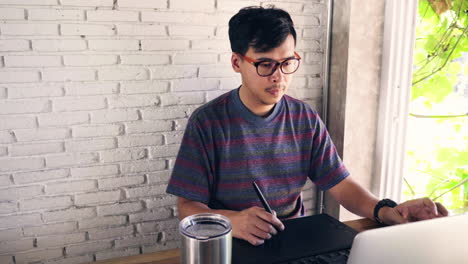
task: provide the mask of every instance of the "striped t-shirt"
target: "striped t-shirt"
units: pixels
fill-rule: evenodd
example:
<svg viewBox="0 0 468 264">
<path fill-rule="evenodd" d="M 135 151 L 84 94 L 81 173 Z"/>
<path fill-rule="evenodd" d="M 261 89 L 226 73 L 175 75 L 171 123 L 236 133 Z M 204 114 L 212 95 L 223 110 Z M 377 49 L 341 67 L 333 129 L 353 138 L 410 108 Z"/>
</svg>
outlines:
<svg viewBox="0 0 468 264">
<path fill-rule="evenodd" d="M 210 199 L 218 201 L 227 209 L 239 211 L 254 206 L 262 206 L 252 186 L 253 180 L 259 185 L 271 207 L 279 217 L 285 217 L 295 213 L 300 202 L 300 193 L 308 176 L 321 191 L 331 188 L 349 175 L 347 170 L 339 157 L 326 129 L 317 112 L 303 102 L 286 95 L 277 103 L 271 113 L 265 117 L 259 117 L 244 106 L 239 97 L 238 89 L 234 89 L 195 110 L 189 119 L 166 192 L 191 200 L 208 204 Z M 216 189 L 215 196 L 209 192 Z M 216 188 L 212 186 L 215 178 Z"/>
</svg>

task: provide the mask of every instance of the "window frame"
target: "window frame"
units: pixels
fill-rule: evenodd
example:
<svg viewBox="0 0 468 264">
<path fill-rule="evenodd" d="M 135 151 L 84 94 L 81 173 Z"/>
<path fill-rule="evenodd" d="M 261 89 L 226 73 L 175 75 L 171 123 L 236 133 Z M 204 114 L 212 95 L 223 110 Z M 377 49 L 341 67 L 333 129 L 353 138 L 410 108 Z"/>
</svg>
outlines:
<svg viewBox="0 0 468 264">
<path fill-rule="evenodd" d="M 405 163 L 406 143 L 406 133 L 410 99 L 413 61 L 413 54 L 415 42 L 415 33 L 418 5 L 418 1 L 396 0 L 387 0 L 385 4 L 385 12 L 384 33 L 382 55 L 381 78 L 377 134 L 375 150 L 374 173 L 372 184 L 372 192 L 382 198 L 391 198 L 400 202 Z"/>
</svg>

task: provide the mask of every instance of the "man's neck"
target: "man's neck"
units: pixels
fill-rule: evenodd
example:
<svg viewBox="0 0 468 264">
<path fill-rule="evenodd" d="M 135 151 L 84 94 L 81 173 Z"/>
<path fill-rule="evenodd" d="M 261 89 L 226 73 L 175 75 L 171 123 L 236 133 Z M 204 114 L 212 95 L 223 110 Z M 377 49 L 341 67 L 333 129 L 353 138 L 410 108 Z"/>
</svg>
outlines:
<svg viewBox="0 0 468 264">
<path fill-rule="evenodd" d="M 266 116 L 271 112 L 275 105 L 274 103 L 273 105 L 263 104 L 251 99 L 253 96 L 247 88 L 242 85 L 239 90 L 239 96 L 242 103 L 254 114 L 262 117 Z"/>
</svg>

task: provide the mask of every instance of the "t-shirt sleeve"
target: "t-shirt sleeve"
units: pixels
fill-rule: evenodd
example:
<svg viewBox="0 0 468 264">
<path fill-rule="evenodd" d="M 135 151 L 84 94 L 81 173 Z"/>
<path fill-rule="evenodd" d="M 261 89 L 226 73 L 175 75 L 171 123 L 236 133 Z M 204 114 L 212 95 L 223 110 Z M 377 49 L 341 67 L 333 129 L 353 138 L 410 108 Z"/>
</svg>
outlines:
<svg viewBox="0 0 468 264">
<path fill-rule="evenodd" d="M 322 191 L 328 190 L 346 178 L 350 174 L 338 154 L 335 146 L 332 141 L 324 124 L 318 116 L 317 116 L 315 129 L 313 139 L 313 144 L 309 177 L 316 185 Z"/>
<path fill-rule="evenodd" d="M 206 148 L 207 142 L 203 140 L 202 131 L 199 125 L 196 124 L 195 118 L 190 118 L 185 131 L 177 157 L 174 166 L 166 191 L 168 193 L 191 200 L 208 204 L 209 198 L 209 185 L 210 169 L 208 155 Z"/>
</svg>

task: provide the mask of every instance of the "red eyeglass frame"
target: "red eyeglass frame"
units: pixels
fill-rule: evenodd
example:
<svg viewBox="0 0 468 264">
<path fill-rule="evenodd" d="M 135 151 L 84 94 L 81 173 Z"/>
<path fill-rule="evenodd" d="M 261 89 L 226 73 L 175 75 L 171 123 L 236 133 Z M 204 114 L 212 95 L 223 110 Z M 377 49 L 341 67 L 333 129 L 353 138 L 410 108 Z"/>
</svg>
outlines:
<svg viewBox="0 0 468 264">
<path fill-rule="evenodd" d="M 276 61 L 274 60 L 270 60 L 276 62 L 274 69 L 271 74 L 267 75 L 260 75 L 258 72 L 258 67 L 259 63 L 266 61 L 264 60 L 259 61 L 244 55 L 237 53 L 237 54 L 243 58 L 248 62 L 254 66 L 256 67 L 257 73 L 259 76 L 264 77 L 270 76 L 277 70 L 278 66 L 283 65 L 281 64 L 292 58 L 289 58 L 281 62 Z M 296 52 L 294 52 L 295 57 L 299 62 L 300 65 L 301 56 Z M 283 72 L 283 70 L 281 66 L 280 68 L 281 72 L 285 74 L 291 74 L 295 72 L 296 72 L 299 67 L 299 64 L 297 68 L 294 72 L 288 73 Z"/>
</svg>

